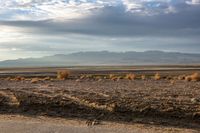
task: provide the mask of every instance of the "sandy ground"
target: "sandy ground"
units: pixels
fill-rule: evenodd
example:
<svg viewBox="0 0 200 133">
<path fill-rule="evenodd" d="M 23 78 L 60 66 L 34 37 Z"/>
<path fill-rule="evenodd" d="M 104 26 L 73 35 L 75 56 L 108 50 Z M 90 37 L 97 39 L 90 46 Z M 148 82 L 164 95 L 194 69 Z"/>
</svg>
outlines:
<svg viewBox="0 0 200 133">
<path fill-rule="evenodd" d="M 12 132 L 19 133 L 187 133 L 197 133 L 200 131 L 197 129 L 190 129 L 184 128 L 168 127 L 160 126 L 144 124 L 123 124 L 115 123 L 103 122 L 99 125 L 93 126 L 86 126 L 85 121 L 75 120 L 69 120 L 60 118 L 38 117 L 28 117 L 17 115 L 0 115 L 0 132 L 3 133 L 14 133 Z"/>
<path fill-rule="evenodd" d="M 45 80 L 41 79 L 34 83 L 31 83 L 31 79 L 27 78 L 21 81 L 0 79 L 0 133 L 10 133 L 14 131 L 17 133 L 31 133 L 35 132 L 42 133 L 64 133 L 68 132 L 72 133 L 79 132 L 92 132 L 125 133 L 146 132 L 150 133 L 177 132 L 200 132 L 200 82 L 188 82 L 176 79 L 172 81 L 167 79 L 155 80 L 150 78 L 143 80 L 139 79 L 133 80 L 122 79 L 115 81 L 109 79 L 99 78 L 98 76 L 95 78 L 90 78 L 82 79 L 72 78 L 63 81 L 55 79 L 51 80 Z"/>
</svg>

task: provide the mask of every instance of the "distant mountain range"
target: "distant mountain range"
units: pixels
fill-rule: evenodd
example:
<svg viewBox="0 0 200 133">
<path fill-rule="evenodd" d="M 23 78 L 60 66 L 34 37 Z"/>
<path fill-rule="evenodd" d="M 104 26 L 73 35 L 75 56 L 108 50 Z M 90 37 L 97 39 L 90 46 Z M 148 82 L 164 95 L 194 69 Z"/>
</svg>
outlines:
<svg viewBox="0 0 200 133">
<path fill-rule="evenodd" d="M 87 65 L 166 65 L 171 64 L 169 65 L 178 64 L 200 64 L 200 54 L 190 54 L 186 53 L 170 52 L 155 51 L 135 52 L 115 52 L 102 51 L 98 52 L 81 52 L 69 54 L 63 55 L 65 54 L 59 54 L 51 56 L 47 56 L 40 58 L 30 58 L 22 59 L 10 60 L 0 61 L 0 67 L 17 67 L 46 66 L 52 67 L 53 66 L 74 66 L 78 65 L 82 66 Z"/>
</svg>

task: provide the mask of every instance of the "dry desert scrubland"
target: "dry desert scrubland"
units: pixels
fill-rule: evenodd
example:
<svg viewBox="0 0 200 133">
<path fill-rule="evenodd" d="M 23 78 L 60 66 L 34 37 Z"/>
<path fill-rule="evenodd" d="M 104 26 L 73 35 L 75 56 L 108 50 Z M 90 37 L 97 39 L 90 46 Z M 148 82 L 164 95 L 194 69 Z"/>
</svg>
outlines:
<svg viewBox="0 0 200 133">
<path fill-rule="evenodd" d="M 101 124 L 101 121 L 105 121 L 123 123 L 141 123 L 184 128 L 190 128 L 200 132 L 200 72 L 191 72 L 175 73 L 174 71 L 165 73 L 155 71 L 150 73 L 144 72 L 136 73 L 132 72 L 126 73 L 100 73 L 84 74 L 71 72 L 70 70 L 60 70 L 49 76 L 45 76 L 45 74 L 41 77 L 26 75 L 20 76 L 16 74 L 1 77 L 0 82 L 0 114 L 16 114 L 32 116 L 41 116 L 56 117 L 85 120 L 87 125 L 90 126 Z"/>
</svg>

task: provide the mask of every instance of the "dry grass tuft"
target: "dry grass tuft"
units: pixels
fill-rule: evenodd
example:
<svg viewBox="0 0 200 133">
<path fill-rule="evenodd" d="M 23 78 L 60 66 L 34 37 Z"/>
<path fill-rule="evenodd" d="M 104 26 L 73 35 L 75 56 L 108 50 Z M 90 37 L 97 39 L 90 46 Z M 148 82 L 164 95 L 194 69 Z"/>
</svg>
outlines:
<svg viewBox="0 0 200 133">
<path fill-rule="evenodd" d="M 95 78 L 92 76 L 94 75 L 88 74 L 87 75 L 83 75 L 82 78 L 89 79 Z"/>
<path fill-rule="evenodd" d="M 146 76 L 145 75 L 141 75 L 141 79 L 144 80 L 146 79 Z"/>
<path fill-rule="evenodd" d="M 171 84 L 173 84 L 171 85 L 175 84 L 175 80 L 172 80 L 171 78 L 170 83 Z"/>
<path fill-rule="evenodd" d="M 20 76 L 15 77 L 13 80 L 16 81 L 21 81 L 25 80 L 25 78 Z"/>
<path fill-rule="evenodd" d="M 178 80 L 185 80 L 186 78 L 186 76 L 184 75 L 180 75 L 179 77 L 178 75 Z"/>
<path fill-rule="evenodd" d="M 109 80 L 110 79 L 114 78 L 116 76 L 113 74 L 109 74 L 108 78 L 109 76 Z"/>
<path fill-rule="evenodd" d="M 166 76 L 166 80 L 171 80 L 174 79 L 170 76 Z"/>
<path fill-rule="evenodd" d="M 114 81 L 119 81 L 120 77 L 118 76 L 113 74 L 109 74 L 108 78 Z"/>
<path fill-rule="evenodd" d="M 38 78 L 33 78 L 32 80 L 31 78 L 31 83 L 36 83 L 40 81 L 40 79 Z"/>
<path fill-rule="evenodd" d="M 51 80 L 51 78 L 50 77 L 47 77 L 43 78 L 43 81 Z"/>
<path fill-rule="evenodd" d="M 70 71 L 66 70 L 60 70 L 62 71 L 58 71 L 57 74 L 57 78 L 61 80 L 64 80 L 68 78 L 70 74 Z"/>
<path fill-rule="evenodd" d="M 110 79 L 114 81 L 119 81 L 119 77 L 115 76 Z"/>
<path fill-rule="evenodd" d="M 88 78 L 84 75 L 82 75 L 81 74 L 80 79 Z"/>
<path fill-rule="evenodd" d="M 2 105 L 15 106 L 19 106 L 19 104 L 20 104 L 18 100 L 14 94 L 10 92 L 6 92 L 0 91 L 0 104 Z"/>
<path fill-rule="evenodd" d="M 200 74 L 198 73 L 193 73 L 193 74 L 185 77 L 185 81 L 200 81 Z"/>
<path fill-rule="evenodd" d="M 158 73 L 157 72 L 154 76 L 155 81 L 156 80 L 160 80 L 161 78 L 160 74 Z"/>
<path fill-rule="evenodd" d="M 200 81 L 200 74 L 198 73 L 194 73 L 190 76 L 192 81 Z"/>
<path fill-rule="evenodd" d="M 82 81 L 79 79 L 74 80 L 77 82 L 78 82 Z"/>
<path fill-rule="evenodd" d="M 192 80 L 191 76 L 186 76 L 185 79 L 185 81 L 191 81 Z"/>
<path fill-rule="evenodd" d="M 125 79 L 131 80 L 135 80 L 136 79 L 136 75 L 134 74 L 130 74 L 132 73 L 128 74 L 125 76 Z"/>
</svg>

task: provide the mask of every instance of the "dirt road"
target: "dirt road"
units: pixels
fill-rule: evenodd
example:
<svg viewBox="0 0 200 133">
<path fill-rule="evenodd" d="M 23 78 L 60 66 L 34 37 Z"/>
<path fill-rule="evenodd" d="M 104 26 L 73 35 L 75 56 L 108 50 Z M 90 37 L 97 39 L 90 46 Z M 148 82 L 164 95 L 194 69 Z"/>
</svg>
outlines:
<svg viewBox="0 0 200 133">
<path fill-rule="evenodd" d="M 191 133 L 198 133 L 199 131 L 197 130 L 184 128 L 166 127 L 158 126 L 154 125 L 136 124 L 125 124 L 113 123 L 103 122 L 99 125 L 91 126 L 86 126 L 85 121 L 75 120 L 69 120 L 58 118 L 60 119 L 45 117 L 35 117 L 35 118 L 16 115 L 0 115 L 0 132 L 3 133 L 14 133 L 12 132 L 19 133 L 186 133 L 184 132 Z"/>
</svg>

